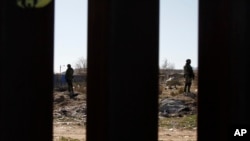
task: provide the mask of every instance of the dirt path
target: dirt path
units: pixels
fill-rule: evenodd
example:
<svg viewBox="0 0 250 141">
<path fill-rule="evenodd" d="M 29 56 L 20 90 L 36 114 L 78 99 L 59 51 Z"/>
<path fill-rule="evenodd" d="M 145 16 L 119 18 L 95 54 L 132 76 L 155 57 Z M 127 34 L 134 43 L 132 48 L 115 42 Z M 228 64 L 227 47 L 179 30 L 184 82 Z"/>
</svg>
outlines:
<svg viewBox="0 0 250 141">
<path fill-rule="evenodd" d="M 86 141 L 86 136 L 85 138 L 86 131 L 85 127 L 81 125 L 76 125 L 69 122 L 67 123 L 60 124 L 58 123 L 54 124 L 54 141 L 59 141 L 62 137 L 70 139 L 77 139 L 80 141 Z M 196 139 L 197 135 L 196 130 L 187 130 L 173 129 L 159 128 L 158 141 L 194 141 L 198 140 Z"/>
<path fill-rule="evenodd" d="M 159 128 L 158 137 L 158 141 L 196 141 L 197 135 L 196 130 L 185 130 L 175 129 L 171 129 Z"/>
<path fill-rule="evenodd" d="M 80 141 L 86 141 L 86 137 L 85 136 L 86 132 L 85 127 L 84 127 L 80 125 L 73 125 L 70 123 L 67 123 L 63 124 L 54 124 L 53 134 L 54 138 L 54 141 L 60 141 L 60 140 L 63 136 L 64 138 L 77 139 Z"/>
</svg>

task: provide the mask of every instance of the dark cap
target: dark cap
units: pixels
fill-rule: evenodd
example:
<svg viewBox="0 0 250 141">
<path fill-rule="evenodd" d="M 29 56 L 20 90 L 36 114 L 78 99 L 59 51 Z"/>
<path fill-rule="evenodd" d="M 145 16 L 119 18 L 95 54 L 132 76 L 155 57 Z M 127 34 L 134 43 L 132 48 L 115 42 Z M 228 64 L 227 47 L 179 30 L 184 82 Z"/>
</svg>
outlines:
<svg viewBox="0 0 250 141">
<path fill-rule="evenodd" d="M 192 59 L 187 59 L 186 61 L 187 63 L 192 61 L 190 60 Z"/>
</svg>

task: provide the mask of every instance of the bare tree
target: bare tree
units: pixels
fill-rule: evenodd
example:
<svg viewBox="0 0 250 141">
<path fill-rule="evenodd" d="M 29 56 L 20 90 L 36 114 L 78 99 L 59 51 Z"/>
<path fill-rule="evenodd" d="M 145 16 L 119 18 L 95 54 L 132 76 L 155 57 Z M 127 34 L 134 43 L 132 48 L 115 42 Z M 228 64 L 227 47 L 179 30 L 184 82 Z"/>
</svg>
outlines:
<svg viewBox="0 0 250 141">
<path fill-rule="evenodd" d="M 78 59 L 75 65 L 76 71 L 78 73 L 85 73 L 87 69 L 87 60 L 83 57 L 82 57 Z"/>
<path fill-rule="evenodd" d="M 168 70 L 169 69 L 174 70 L 175 66 L 172 62 L 171 64 L 167 59 L 165 59 L 161 68 L 164 70 Z"/>
<path fill-rule="evenodd" d="M 168 60 L 166 59 L 165 59 L 161 68 L 164 70 L 166 70 L 169 64 Z"/>
<path fill-rule="evenodd" d="M 170 75 L 174 72 L 175 67 L 173 63 L 171 63 L 166 59 L 165 59 L 161 68 L 163 71 L 165 75 L 165 78 L 166 80 L 169 76 Z"/>
</svg>

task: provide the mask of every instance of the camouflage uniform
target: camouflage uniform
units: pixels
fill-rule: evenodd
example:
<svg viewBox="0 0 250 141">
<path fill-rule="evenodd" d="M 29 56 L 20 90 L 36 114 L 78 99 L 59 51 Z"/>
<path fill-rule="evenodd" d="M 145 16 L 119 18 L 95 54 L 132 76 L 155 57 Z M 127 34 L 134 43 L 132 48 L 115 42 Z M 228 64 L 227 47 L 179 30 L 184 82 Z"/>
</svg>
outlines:
<svg viewBox="0 0 250 141">
<path fill-rule="evenodd" d="M 73 79 L 73 75 L 74 71 L 71 67 L 72 66 L 68 64 L 67 66 L 68 68 L 66 71 L 65 78 L 68 85 L 68 91 L 71 93 L 69 94 L 73 94 L 73 81 L 72 83 Z"/>
<path fill-rule="evenodd" d="M 190 92 L 190 88 L 192 84 L 192 80 L 193 80 L 195 76 L 192 68 L 190 64 L 191 64 L 191 60 L 189 59 L 188 58 L 184 67 L 184 73 L 185 83 L 184 90 L 185 94 L 187 92 L 189 93 Z"/>
</svg>

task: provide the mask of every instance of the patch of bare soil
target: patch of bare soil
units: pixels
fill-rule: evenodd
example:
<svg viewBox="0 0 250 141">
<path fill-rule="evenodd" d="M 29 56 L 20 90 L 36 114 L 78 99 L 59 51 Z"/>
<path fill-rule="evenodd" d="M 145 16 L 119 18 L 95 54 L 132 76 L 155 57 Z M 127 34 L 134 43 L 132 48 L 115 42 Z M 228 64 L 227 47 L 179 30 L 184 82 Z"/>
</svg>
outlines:
<svg viewBox="0 0 250 141">
<path fill-rule="evenodd" d="M 85 126 L 77 125 L 76 125 L 73 123 L 55 123 L 54 126 L 54 141 L 61 141 L 63 137 L 64 138 L 70 139 L 74 140 L 72 139 L 78 139 L 80 141 L 86 141 L 86 139 L 85 135 L 86 131 Z"/>
<path fill-rule="evenodd" d="M 173 129 L 159 128 L 158 137 L 158 141 L 196 141 L 197 139 L 197 134 L 195 129 L 193 130 L 189 130 Z"/>
</svg>

